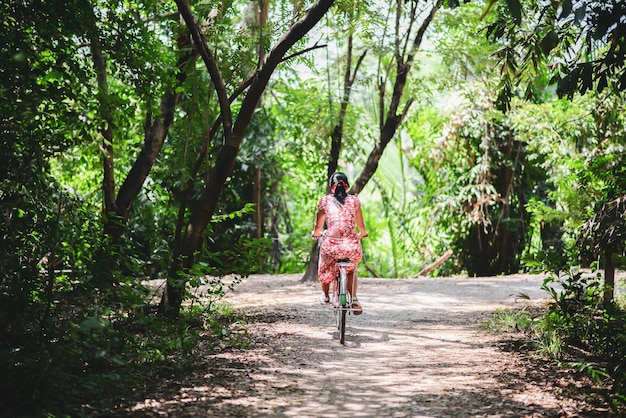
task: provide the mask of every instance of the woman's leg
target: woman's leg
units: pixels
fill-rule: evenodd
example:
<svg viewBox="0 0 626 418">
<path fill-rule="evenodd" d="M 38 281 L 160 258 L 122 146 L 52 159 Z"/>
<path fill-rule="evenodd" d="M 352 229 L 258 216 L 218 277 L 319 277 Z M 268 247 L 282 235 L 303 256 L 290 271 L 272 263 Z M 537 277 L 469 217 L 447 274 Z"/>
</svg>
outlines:
<svg viewBox="0 0 626 418">
<path fill-rule="evenodd" d="M 352 302 L 351 306 L 353 309 L 353 315 L 360 315 L 362 312 L 362 308 L 357 298 L 357 292 L 358 282 L 356 272 L 356 270 L 349 275 L 348 285 L 351 290 L 352 288 Z"/>
<path fill-rule="evenodd" d="M 357 289 L 358 281 L 356 277 L 356 273 L 354 270 L 353 272 L 347 274 L 348 281 L 347 286 L 348 284 L 348 289 L 351 289 L 350 293 L 351 293 L 352 298 L 356 298 L 357 296 Z"/>
<path fill-rule="evenodd" d="M 324 296 L 328 298 L 329 296 L 330 287 L 331 283 L 321 283 L 322 293 L 323 291 Z"/>
<path fill-rule="evenodd" d="M 333 278 L 331 268 L 332 270 L 332 259 L 328 255 L 328 248 L 327 243 L 323 242 L 321 246 L 319 255 L 318 264 L 318 279 L 320 283 L 323 295 L 324 298 L 329 299 L 330 286 Z"/>
</svg>

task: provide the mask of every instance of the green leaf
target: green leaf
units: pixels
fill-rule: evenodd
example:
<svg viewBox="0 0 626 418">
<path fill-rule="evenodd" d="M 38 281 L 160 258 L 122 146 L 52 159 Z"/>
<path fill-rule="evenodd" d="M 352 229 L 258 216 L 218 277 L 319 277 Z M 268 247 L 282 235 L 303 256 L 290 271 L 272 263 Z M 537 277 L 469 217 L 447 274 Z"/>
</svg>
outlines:
<svg viewBox="0 0 626 418">
<path fill-rule="evenodd" d="M 520 24 L 522 19 L 522 6 L 519 0 L 507 0 L 507 4 L 510 12 L 516 24 Z"/>
<path fill-rule="evenodd" d="M 97 317 L 90 317 L 81 322 L 80 326 L 80 330 L 84 332 L 96 331 L 100 331 L 106 327 L 106 322 L 104 319 Z"/>
<path fill-rule="evenodd" d="M 564 0 L 561 5 L 562 9 L 559 19 L 563 19 L 567 17 L 572 11 L 572 1 L 570 0 Z"/>
<path fill-rule="evenodd" d="M 587 91 L 592 89 L 593 79 L 593 67 L 591 63 L 585 63 L 582 68 L 580 79 L 581 84 L 580 85 L 579 90 L 581 94 L 585 94 Z"/>
<path fill-rule="evenodd" d="M 540 44 L 541 48 L 542 51 L 544 55 L 548 55 L 558 44 L 559 39 L 557 34 L 556 31 L 552 30 L 542 39 Z"/>
</svg>

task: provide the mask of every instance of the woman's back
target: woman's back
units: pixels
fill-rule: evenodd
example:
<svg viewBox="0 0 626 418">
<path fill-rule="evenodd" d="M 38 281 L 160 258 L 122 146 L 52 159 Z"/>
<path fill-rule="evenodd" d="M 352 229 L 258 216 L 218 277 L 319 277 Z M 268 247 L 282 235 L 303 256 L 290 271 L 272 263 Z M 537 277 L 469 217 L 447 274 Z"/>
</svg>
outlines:
<svg viewBox="0 0 626 418">
<path fill-rule="evenodd" d="M 357 234 L 355 228 L 355 218 L 357 211 L 360 207 L 360 201 L 356 196 L 348 194 L 343 205 L 331 194 L 323 196 L 319 203 L 318 208 L 324 212 L 327 230 L 325 236 L 334 237 L 340 237 L 344 238 L 351 237 L 357 238 Z"/>
</svg>

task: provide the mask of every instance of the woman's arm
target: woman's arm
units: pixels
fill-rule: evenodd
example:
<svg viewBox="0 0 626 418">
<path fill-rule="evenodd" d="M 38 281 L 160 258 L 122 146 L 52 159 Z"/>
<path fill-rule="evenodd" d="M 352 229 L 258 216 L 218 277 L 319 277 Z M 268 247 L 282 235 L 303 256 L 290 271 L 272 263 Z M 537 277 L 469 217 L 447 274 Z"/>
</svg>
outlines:
<svg viewBox="0 0 626 418">
<path fill-rule="evenodd" d="M 360 205 L 357 209 L 355 218 L 355 222 L 358 229 L 360 238 L 363 238 L 368 236 L 364 223 L 362 211 Z"/>
<path fill-rule="evenodd" d="M 324 223 L 325 216 L 324 212 L 319 209 L 317 211 L 315 224 L 314 229 L 312 233 L 313 238 L 317 238 L 321 236 Z"/>
</svg>

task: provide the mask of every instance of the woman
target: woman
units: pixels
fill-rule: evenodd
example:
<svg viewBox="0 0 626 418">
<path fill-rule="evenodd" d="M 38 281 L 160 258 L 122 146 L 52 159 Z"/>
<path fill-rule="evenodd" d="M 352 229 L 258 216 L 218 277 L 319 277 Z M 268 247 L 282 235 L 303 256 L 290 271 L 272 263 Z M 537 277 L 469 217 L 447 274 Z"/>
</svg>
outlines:
<svg viewBox="0 0 626 418">
<path fill-rule="evenodd" d="M 319 299 L 321 303 L 326 304 L 330 302 L 329 292 L 331 283 L 338 272 L 336 260 L 349 258 L 356 268 L 363 255 L 360 239 L 368 236 L 363 219 L 360 201 L 357 196 L 347 194 L 349 187 L 347 176 L 341 172 L 336 172 L 330 176 L 329 182 L 330 192 L 319 200 L 314 230 L 312 234 L 314 238 L 322 237 L 322 230 L 325 222 L 327 228 L 320 249 L 320 256 L 318 266 L 318 276 L 323 292 Z M 348 289 L 352 289 L 352 305 L 355 314 L 359 315 L 362 311 L 357 298 L 356 270 L 348 274 Z M 355 229 L 355 224 L 358 229 L 358 235 Z"/>
</svg>

